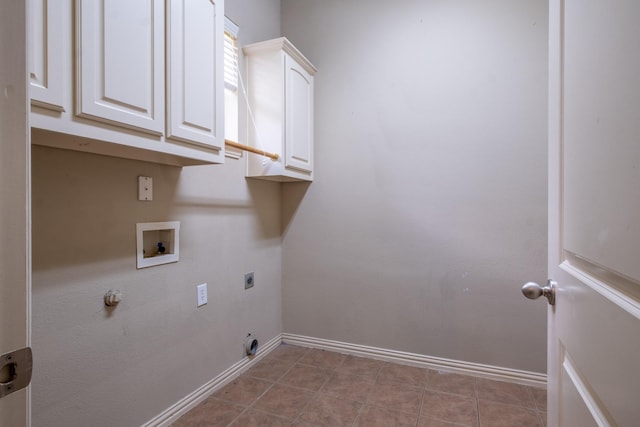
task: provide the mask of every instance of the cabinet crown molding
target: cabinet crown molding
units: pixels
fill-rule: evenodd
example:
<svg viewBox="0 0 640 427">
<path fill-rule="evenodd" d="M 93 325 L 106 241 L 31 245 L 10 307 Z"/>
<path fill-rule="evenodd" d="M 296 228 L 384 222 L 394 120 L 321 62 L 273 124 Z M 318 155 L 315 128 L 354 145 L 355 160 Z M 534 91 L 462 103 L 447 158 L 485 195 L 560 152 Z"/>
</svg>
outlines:
<svg viewBox="0 0 640 427">
<path fill-rule="evenodd" d="M 310 75 L 314 75 L 317 71 L 316 67 L 285 37 L 282 37 L 274 39 L 247 45 L 242 48 L 244 55 L 251 55 L 259 52 L 274 51 L 283 51 L 289 55 L 305 69 Z"/>
</svg>

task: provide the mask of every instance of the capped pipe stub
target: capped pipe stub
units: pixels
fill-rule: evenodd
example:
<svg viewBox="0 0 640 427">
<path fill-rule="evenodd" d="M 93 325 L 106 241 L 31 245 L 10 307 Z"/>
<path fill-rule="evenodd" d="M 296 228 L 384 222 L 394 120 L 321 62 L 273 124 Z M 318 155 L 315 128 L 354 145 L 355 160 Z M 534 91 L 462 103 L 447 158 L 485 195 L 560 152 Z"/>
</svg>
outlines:
<svg viewBox="0 0 640 427">
<path fill-rule="evenodd" d="M 104 296 L 104 302 L 106 306 L 112 306 L 116 305 L 121 301 L 123 296 L 121 291 L 118 289 L 114 290 L 109 290 Z"/>
<path fill-rule="evenodd" d="M 247 356 L 255 356 L 256 353 L 258 349 L 258 341 L 255 337 L 250 334 L 248 334 L 245 340 L 244 346 L 245 348 L 245 352 Z"/>
</svg>

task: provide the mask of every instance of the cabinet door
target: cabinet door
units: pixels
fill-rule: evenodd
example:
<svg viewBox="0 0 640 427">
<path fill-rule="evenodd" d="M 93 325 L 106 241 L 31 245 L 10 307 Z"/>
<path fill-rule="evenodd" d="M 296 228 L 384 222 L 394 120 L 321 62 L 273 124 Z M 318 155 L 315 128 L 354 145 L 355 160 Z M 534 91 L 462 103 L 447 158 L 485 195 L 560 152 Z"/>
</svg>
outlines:
<svg viewBox="0 0 640 427">
<path fill-rule="evenodd" d="M 34 0 L 29 3 L 29 71 L 30 95 L 32 104 L 56 111 L 64 111 L 63 102 L 63 26 L 62 15 L 64 8 L 45 0 Z"/>
<path fill-rule="evenodd" d="M 222 150 L 224 146 L 223 59 L 224 15 L 223 0 L 170 0 L 169 15 L 167 21 L 168 46 L 167 51 L 167 79 L 168 83 L 167 116 L 167 136 L 171 138 L 204 145 Z"/>
<path fill-rule="evenodd" d="M 285 56 L 285 163 L 285 167 L 312 173 L 313 165 L 312 161 L 313 141 L 313 77 L 286 53 Z"/>
<path fill-rule="evenodd" d="M 164 2 L 160 0 L 76 0 L 77 79 L 76 102 L 76 115 L 157 134 L 163 133 L 164 101 Z"/>
</svg>

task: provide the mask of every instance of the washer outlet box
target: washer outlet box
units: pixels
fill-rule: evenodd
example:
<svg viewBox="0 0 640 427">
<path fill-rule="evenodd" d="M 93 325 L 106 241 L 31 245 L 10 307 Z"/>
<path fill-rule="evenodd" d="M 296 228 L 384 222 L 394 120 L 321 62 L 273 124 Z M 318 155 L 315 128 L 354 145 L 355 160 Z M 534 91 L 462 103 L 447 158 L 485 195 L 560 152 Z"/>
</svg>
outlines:
<svg viewBox="0 0 640 427">
<path fill-rule="evenodd" d="M 244 276 L 244 290 L 252 288 L 254 285 L 254 272 L 249 272 L 251 273 L 246 273 Z"/>
</svg>

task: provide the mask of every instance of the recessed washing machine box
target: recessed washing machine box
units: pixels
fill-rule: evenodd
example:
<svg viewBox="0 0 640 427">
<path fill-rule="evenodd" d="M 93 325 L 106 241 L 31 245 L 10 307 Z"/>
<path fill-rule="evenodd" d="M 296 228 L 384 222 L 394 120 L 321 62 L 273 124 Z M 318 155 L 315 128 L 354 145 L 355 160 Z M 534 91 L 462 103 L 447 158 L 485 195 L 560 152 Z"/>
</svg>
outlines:
<svg viewBox="0 0 640 427">
<path fill-rule="evenodd" d="M 168 221 L 166 222 L 136 223 L 137 239 L 137 269 L 175 262 L 179 261 L 179 237 L 180 221 Z"/>
</svg>

